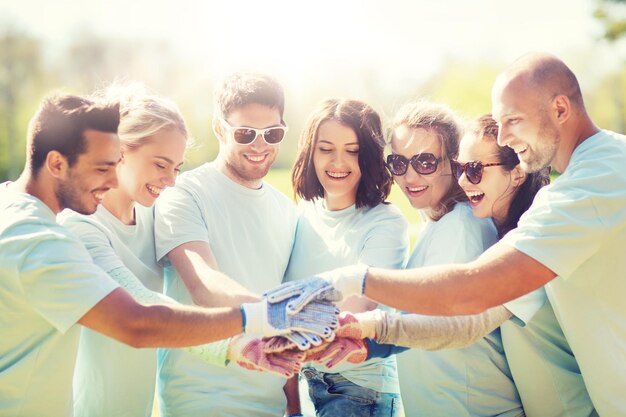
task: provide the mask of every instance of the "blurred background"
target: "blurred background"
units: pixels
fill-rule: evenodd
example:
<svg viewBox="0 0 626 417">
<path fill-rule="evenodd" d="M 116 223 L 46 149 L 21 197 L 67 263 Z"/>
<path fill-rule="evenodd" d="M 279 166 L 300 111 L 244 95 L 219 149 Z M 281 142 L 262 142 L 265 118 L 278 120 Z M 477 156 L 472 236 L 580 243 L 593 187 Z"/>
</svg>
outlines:
<svg viewBox="0 0 626 417">
<path fill-rule="evenodd" d="M 473 0 L 387 0 L 318 0 L 313 2 L 278 0 L 252 1 L 240 0 L 218 1 L 182 0 L 173 1 L 123 0 L 92 1 L 84 0 L 0 0 L 0 181 L 17 178 L 23 166 L 26 126 L 42 97 L 53 90 L 86 94 L 115 80 L 139 80 L 152 90 L 178 102 L 198 146 L 188 154 L 187 170 L 215 157 L 218 146 L 211 130 L 213 85 L 225 74 L 237 70 L 261 71 L 274 75 L 285 86 L 286 98 L 286 120 L 290 128 L 275 167 L 288 171 L 294 159 L 299 134 L 307 115 L 319 101 L 332 97 L 360 98 L 371 104 L 388 120 L 396 109 L 408 100 L 424 97 L 447 103 L 466 117 L 475 117 L 490 110 L 490 88 L 496 74 L 507 64 L 528 51 L 552 52 L 566 61 L 578 76 L 590 111 L 598 126 L 625 132 L 626 53 L 621 36 L 626 30 L 626 1 L 592 0 Z"/>
</svg>

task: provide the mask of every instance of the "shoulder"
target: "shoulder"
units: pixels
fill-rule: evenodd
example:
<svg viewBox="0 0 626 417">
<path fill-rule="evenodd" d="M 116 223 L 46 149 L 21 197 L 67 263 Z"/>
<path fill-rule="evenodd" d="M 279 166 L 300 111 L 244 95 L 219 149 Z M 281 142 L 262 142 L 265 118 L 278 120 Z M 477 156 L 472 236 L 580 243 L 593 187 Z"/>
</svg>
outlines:
<svg viewBox="0 0 626 417">
<path fill-rule="evenodd" d="M 396 227 L 407 228 L 408 226 L 408 222 L 400 210 L 392 204 L 380 204 L 371 208 L 365 208 L 359 209 L 361 213 L 361 221 L 373 226 L 384 224 L 390 225 L 390 224 L 398 226 Z"/>
</svg>

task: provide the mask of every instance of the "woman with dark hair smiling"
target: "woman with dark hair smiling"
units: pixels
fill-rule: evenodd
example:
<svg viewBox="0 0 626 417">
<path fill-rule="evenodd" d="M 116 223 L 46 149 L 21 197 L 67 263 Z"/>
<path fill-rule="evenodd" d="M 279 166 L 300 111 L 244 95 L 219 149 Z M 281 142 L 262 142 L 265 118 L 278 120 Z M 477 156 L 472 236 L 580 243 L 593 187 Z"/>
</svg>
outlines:
<svg viewBox="0 0 626 417">
<path fill-rule="evenodd" d="M 391 268 L 404 268 L 409 247 L 407 222 L 397 208 L 385 202 L 392 184 L 392 179 L 384 164 L 384 139 L 379 115 L 368 105 L 360 101 L 334 99 L 325 101 L 313 112 L 302 133 L 297 159 L 292 174 L 294 193 L 302 199 L 295 243 L 285 278 L 288 281 L 304 278 L 322 271 L 359 262 Z M 326 362 L 326 366 L 318 365 L 305 367 L 302 372 L 309 385 L 309 392 L 318 416 L 397 416 L 401 407 L 395 357 L 383 359 L 377 358 L 358 365 L 342 364 L 334 368 L 334 361 Z M 373 309 L 377 306 L 363 297 L 354 297 L 344 301 L 339 307 L 345 311 L 360 312 Z"/>
</svg>

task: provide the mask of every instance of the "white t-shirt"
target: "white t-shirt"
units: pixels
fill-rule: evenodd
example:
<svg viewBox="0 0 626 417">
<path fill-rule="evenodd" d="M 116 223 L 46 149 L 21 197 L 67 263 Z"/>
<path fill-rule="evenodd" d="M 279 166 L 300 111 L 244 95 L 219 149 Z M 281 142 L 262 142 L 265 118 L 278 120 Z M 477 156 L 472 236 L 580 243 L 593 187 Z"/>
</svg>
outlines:
<svg viewBox="0 0 626 417">
<path fill-rule="evenodd" d="M 0 187 L 0 283 L 0 416 L 49 417 L 72 416 L 72 381 L 80 330 L 75 324 L 89 310 L 118 286 L 99 268 L 95 266 L 81 242 L 69 231 L 56 223 L 55 215 L 42 201 L 28 194 L 9 191 L 5 182 Z"/>
<path fill-rule="evenodd" d="M 136 349 L 87 328 L 83 328 L 80 341 L 74 377 L 74 413 L 76 417 L 91 417 L 126 416 L 131 417 L 150 416 L 152 412 L 156 380 L 156 349 Z M 137 205 L 135 209 L 136 225 L 125 225 L 103 206 L 99 206 L 95 214 L 87 217 L 67 210 L 58 216 L 58 221 L 77 235 L 87 248 L 95 264 L 108 273 L 120 267 L 126 267 L 139 279 L 144 286 L 154 291 L 162 292 L 162 269 L 156 264 L 154 242 L 153 215 L 152 209 Z"/>
<path fill-rule="evenodd" d="M 499 328 L 467 348 L 430 351 L 414 349 L 399 354 L 397 359 L 402 397 L 407 417 L 424 416 L 518 416 L 523 410 L 504 354 Z M 427 219 L 406 268 L 444 264 L 469 262 L 477 257 L 497 240 L 497 232 L 491 220 L 474 218 L 468 203 L 458 203 L 453 210 L 435 222 Z"/>
<path fill-rule="evenodd" d="M 575 150 L 564 173 L 551 184 L 539 191 L 531 207 L 521 218 L 517 228 L 503 238 L 503 242 L 535 259 L 556 273 L 557 277 L 544 286 L 558 320 L 577 360 L 592 401 L 600 415 L 614 416 L 626 414 L 626 310 L 624 298 L 626 291 L 626 142 L 623 136 L 607 131 L 601 131 L 580 144 Z"/>
<path fill-rule="evenodd" d="M 221 271 L 250 290 L 259 293 L 281 284 L 294 241 L 297 219 L 295 207 L 287 197 L 266 183 L 258 190 L 246 188 L 234 182 L 216 169 L 212 162 L 180 175 L 175 187 L 166 190 L 157 202 L 155 224 L 157 260 L 165 257 L 172 249 L 190 241 L 203 241 L 209 244 Z M 222 368 L 208 364 L 187 352 L 175 349 L 159 349 L 158 382 L 161 416 L 231 416 L 235 415 L 280 416 L 285 410 L 284 379 L 270 374 L 250 371 L 234 365 Z M 181 302 L 191 305 L 191 298 L 182 280 L 172 266 L 165 267 L 165 294 Z"/>
<path fill-rule="evenodd" d="M 549 417 L 553 416 L 586 417 L 595 415 L 594 408 L 584 383 L 579 367 L 548 300 L 543 287 L 506 304 L 505 307 L 515 315 L 501 325 L 501 336 L 507 359 L 527 417 Z"/>
<path fill-rule="evenodd" d="M 362 208 L 356 209 L 354 205 L 340 211 L 328 211 L 323 206 L 323 200 L 318 199 L 314 202 L 302 201 L 299 205 L 300 212 L 295 243 L 288 268 L 285 277 L 286 281 L 306 278 L 321 272 L 344 266 L 360 263 L 383 268 L 402 269 L 406 263 L 409 248 L 408 225 L 400 211 L 392 205 L 382 204 L 372 208 Z M 399 393 L 395 356 L 385 359 L 376 358 L 359 365 L 345 364 L 329 369 L 321 365 L 313 365 L 321 371 L 339 373 L 355 384 L 381 392 Z"/>
</svg>

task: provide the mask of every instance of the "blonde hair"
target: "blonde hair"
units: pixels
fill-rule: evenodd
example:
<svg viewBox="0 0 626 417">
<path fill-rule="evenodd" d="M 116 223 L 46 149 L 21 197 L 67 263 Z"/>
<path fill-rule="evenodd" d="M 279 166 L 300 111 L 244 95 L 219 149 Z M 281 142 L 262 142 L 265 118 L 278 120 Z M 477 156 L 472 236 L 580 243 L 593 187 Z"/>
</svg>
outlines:
<svg viewBox="0 0 626 417">
<path fill-rule="evenodd" d="M 171 129 L 176 130 L 186 137 L 189 146 L 191 141 L 183 118 L 176 104 L 172 101 L 150 93 L 142 83 L 124 83 L 114 82 L 100 94 L 109 100 L 118 101 L 120 109 L 120 123 L 118 129 L 118 134 L 122 147 L 128 151 L 142 146 L 150 141 L 151 136 L 165 129 Z"/>
</svg>

